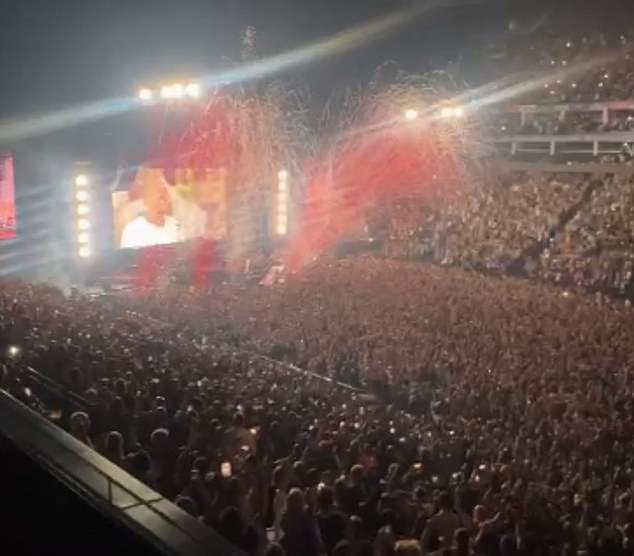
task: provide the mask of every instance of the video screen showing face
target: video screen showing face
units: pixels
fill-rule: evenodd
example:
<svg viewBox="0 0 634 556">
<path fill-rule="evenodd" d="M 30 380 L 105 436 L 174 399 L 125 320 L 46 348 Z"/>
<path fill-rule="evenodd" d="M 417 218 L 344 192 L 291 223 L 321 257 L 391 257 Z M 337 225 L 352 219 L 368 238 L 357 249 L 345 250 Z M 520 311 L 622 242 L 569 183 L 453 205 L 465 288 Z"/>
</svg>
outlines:
<svg viewBox="0 0 634 556">
<path fill-rule="evenodd" d="M 6 155 L 4 156 L 0 155 L 0 240 L 12 239 L 16 239 L 16 216 L 15 197 L 14 166 L 13 157 Z"/>
<path fill-rule="evenodd" d="M 209 169 L 202 171 L 194 171 L 190 169 L 176 169 L 169 183 L 162 168 L 140 167 L 131 185 L 126 189 L 114 191 L 112 197 L 114 216 L 114 230 L 116 245 L 121 248 L 136 248 L 177 243 L 203 237 L 207 239 L 223 239 L 226 235 L 226 172 L 222 169 Z"/>
</svg>

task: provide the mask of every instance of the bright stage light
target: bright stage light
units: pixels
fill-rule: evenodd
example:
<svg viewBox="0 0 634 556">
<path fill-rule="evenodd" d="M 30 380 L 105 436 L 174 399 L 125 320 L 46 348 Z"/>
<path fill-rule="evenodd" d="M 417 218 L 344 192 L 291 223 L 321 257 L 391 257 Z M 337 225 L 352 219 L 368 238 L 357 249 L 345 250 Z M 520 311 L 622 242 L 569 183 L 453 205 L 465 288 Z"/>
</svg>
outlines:
<svg viewBox="0 0 634 556">
<path fill-rule="evenodd" d="M 443 107 L 440 112 L 440 116 L 443 118 L 448 118 L 452 116 L 453 114 L 453 109 L 450 107 Z"/>
<path fill-rule="evenodd" d="M 285 198 L 283 199 L 279 199 L 278 202 L 277 207 L 277 211 L 278 217 L 286 217 L 287 215 L 288 206 Z"/>
<path fill-rule="evenodd" d="M 201 93 L 200 85 L 197 83 L 189 83 L 185 88 L 185 94 L 190 97 L 193 98 L 199 98 Z"/>
<path fill-rule="evenodd" d="M 86 258 L 91 256 L 91 250 L 88 246 L 84 245 L 78 248 L 78 256 L 82 258 Z"/>
<path fill-rule="evenodd" d="M 288 223 L 288 194 L 287 190 L 289 173 L 286 169 L 281 169 L 278 173 L 277 195 L 276 198 L 276 231 L 277 235 L 282 236 L 287 235 Z"/>
<path fill-rule="evenodd" d="M 171 98 L 172 95 L 171 90 L 171 86 L 162 86 L 160 90 L 160 97 L 164 99 Z"/>
<path fill-rule="evenodd" d="M 81 190 L 77 192 L 75 197 L 78 202 L 85 202 L 89 199 L 89 195 L 87 191 L 85 190 Z"/>
<path fill-rule="evenodd" d="M 440 114 L 440 118 L 461 118 L 464 114 L 464 108 L 460 106 L 456 107 L 452 107 L 446 106 L 441 109 Z"/>
<path fill-rule="evenodd" d="M 417 119 L 419 115 L 417 110 L 413 109 L 406 109 L 404 113 L 405 119 L 409 121 L 412 121 Z"/>
<path fill-rule="evenodd" d="M 88 205 L 84 204 L 80 204 L 78 205 L 77 206 L 77 213 L 79 216 L 83 216 L 89 213 L 89 209 Z"/>
<path fill-rule="evenodd" d="M 143 88 L 139 90 L 138 96 L 140 100 L 145 101 L 149 101 L 153 99 L 154 94 L 152 90 L 148 88 Z"/>
<path fill-rule="evenodd" d="M 168 85 L 161 87 L 160 94 L 161 98 L 166 99 L 178 99 L 182 98 L 185 92 L 185 89 L 181 83 L 175 83 L 177 84 Z"/>
<path fill-rule="evenodd" d="M 91 225 L 90 221 L 86 218 L 79 218 L 77 222 L 77 226 L 79 230 L 86 230 L 90 229 Z"/>
<path fill-rule="evenodd" d="M 184 88 L 182 84 L 176 84 L 172 85 L 171 89 L 173 98 L 177 98 L 178 99 L 183 97 L 184 93 Z"/>
<path fill-rule="evenodd" d="M 286 235 L 287 231 L 287 223 L 285 219 L 279 219 L 276 228 L 277 234 L 281 236 Z"/>
<path fill-rule="evenodd" d="M 86 232 L 79 232 L 77 236 L 77 243 L 80 244 L 88 244 L 90 240 L 90 235 Z"/>
<path fill-rule="evenodd" d="M 75 185 L 78 187 L 84 187 L 88 185 L 89 183 L 89 179 L 87 175 L 83 174 L 78 174 L 75 178 Z"/>
<path fill-rule="evenodd" d="M 8 347 L 7 352 L 8 356 L 12 358 L 13 358 L 17 357 L 20 353 L 20 349 L 17 345 L 12 345 Z"/>
</svg>

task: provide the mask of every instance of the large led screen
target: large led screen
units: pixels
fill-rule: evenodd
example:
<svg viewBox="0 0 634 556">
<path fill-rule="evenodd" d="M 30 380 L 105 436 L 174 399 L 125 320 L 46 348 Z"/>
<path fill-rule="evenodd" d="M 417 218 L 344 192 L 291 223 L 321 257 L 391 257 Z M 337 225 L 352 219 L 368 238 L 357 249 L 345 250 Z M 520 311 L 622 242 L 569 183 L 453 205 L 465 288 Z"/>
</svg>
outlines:
<svg viewBox="0 0 634 556">
<path fill-rule="evenodd" d="M 0 240 L 13 239 L 16 237 L 16 223 L 14 166 L 13 157 L 5 155 L 5 156 L 0 155 Z"/>
<path fill-rule="evenodd" d="M 199 171 L 188 169 L 177 169 L 168 181 L 162 168 L 141 167 L 131 185 L 127 189 L 114 191 L 112 197 L 114 216 L 114 229 L 116 245 L 122 248 L 137 248 L 186 241 L 201 237 L 209 239 L 223 239 L 226 235 L 226 172 L 222 169 L 210 169 Z"/>
</svg>

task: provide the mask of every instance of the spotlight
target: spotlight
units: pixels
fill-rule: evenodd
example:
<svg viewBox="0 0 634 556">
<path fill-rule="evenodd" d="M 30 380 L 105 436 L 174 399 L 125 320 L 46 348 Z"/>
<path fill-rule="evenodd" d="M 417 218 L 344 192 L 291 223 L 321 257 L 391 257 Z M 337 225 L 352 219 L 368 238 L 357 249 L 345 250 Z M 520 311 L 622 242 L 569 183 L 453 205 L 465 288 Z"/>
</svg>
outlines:
<svg viewBox="0 0 634 556">
<path fill-rule="evenodd" d="M 181 99 L 185 93 L 185 87 L 179 83 L 175 83 L 177 84 L 168 85 L 161 87 L 160 93 L 160 97 L 164 99 Z"/>
<path fill-rule="evenodd" d="M 184 93 L 184 88 L 182 84 L 177 83 L 171 86 L 172 97 L 178 99 L 182 98 Z"/>
<path fill-rule="evenodd" d="M 88 205 L 84 204 L 80 204 L 78 205 L 77 206 L 77 215 L 82 216 L 83 216 L 89 213 L 89 209 Z"/>
<path fill-rule="evenodd" d="M 10 345 L 7 350 L 7 354 L 10 358 L 14 358 L 18 356 L 20 352 L 21 351 L 19 347 L 15 345 Z"/>
<path fill-rule="evenodd" d="M 287 234 L 288 222 L 288 195 L 287 191 L 289 172 L 285 169 L 280 169 L 278 173 L 278 183 L 276 199 L 276 232 L 278 236 L 283 236 Z"/>
<path fill-rule="evenodd" d="M 189 83 L 185 88 L 185 94 L 190 97 L 193 98 L 199 98 L 201 93 L 200 86 L 198 83 Z"/>
<path fill-rule="evenodd" d="M 141 90 L 140 88 L 138 95 L 139 99 L 146 102 L 152 100 L 154 95 L 152 90 L 148 88 L 142 88 Z"/>
<path fill-rule="evenodd" d="M 84 187 L 88 185 L 89 183 L 89 179 L 87 175 L 83 174 L 78 174 L 75 178 L 75 185 L 78 187 Z"/>
<path fill-rule="evenodd" d="M 80 190 L 79 192 L 78 190 L 75 197 L 78 202 L 85 202 L 88 200 L 89 196 L 88 192 L 84 190 Z"/>
<path fill-rule="evenodd" d="M 86 258 L 91 256 L 91 252 L 90 248 L 86 245 L 84 245 L 79 247 L 78 252 L 78 256 L 81 258 Z"/>
<path fill-rule="evenodd" d="M 446 106 L 441 109 L 440 113 L 440 117 L 445 118 L 461 118 L 464 114 L 464 110 L 462 106 L 454 107 Z"/>
<path fill-rule="evenodd" d="M 172 90 L 171 86 L 162 86 L 160 90 L 160 97 L 164 99 L 171 98 L 172 96 Z"/>
<path fill-rule="evenodd" d="M 82 244 L 88 244 L 90 239 L 89 233 L 85 232 L 79 232 L 77 236 L 77 243 Z"/>
<path fill-rule="evenodd" d="M 412 121 L 417 119 L 419 115 L 417 110 L 413 109 L 406 109 L 404 113 L 405 119 L 409 121 Z"/>
<path fill-rule="evenodd" d="M 277 234 L 281 236 L 286 235 L 287 231 L 287 223 L 285 219 L 279 219 L 276 228 Z"/>
<path fill-rule="evenodd" d="M 84 231 L 90 229 L 91 225 L 90 221 L 86 218 L 79 218 L 77 222 L 78 229 Z"/>
</svg>

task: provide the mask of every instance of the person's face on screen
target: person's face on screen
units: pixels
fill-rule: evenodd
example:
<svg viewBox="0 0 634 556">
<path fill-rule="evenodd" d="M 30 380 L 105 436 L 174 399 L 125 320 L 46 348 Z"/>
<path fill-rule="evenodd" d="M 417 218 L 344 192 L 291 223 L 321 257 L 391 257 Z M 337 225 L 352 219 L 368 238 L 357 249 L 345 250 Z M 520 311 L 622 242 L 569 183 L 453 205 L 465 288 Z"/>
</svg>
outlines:
<svg viewBox="0 0 634 556">
<path fill-rule="evenodd" d="M 171 212 L 171 203 L 166 184 L 161 180 L 144 182 L 143 187 L 143 199 L 147 213 L 148 219 L 153 223 L 157 225 L 163 225 L 165 219 Z"/>
</svg>

